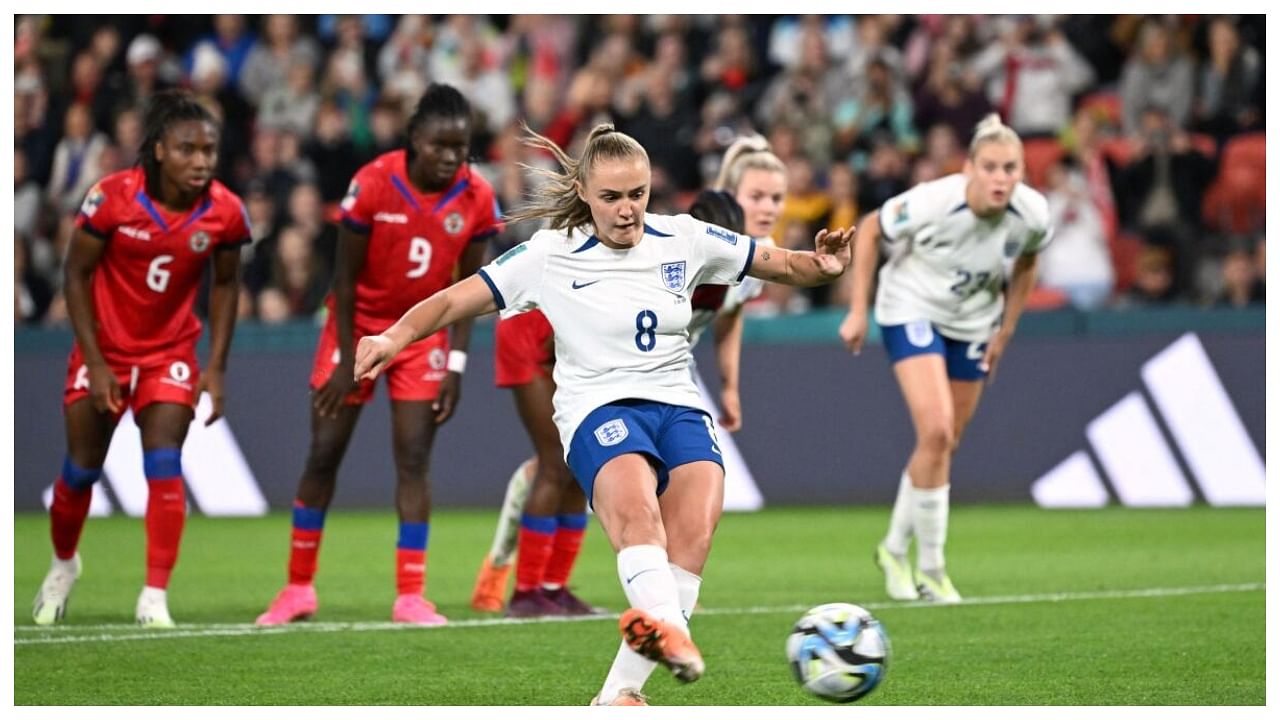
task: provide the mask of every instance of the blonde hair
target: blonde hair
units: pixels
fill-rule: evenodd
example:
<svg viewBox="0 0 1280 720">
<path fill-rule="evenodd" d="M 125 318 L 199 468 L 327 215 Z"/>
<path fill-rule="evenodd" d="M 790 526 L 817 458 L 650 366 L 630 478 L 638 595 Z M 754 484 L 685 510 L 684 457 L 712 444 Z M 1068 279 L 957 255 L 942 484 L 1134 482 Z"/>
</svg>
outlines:
<svg viewBox="0 0 1280 720">
<path fill-rule="evenodd" d="M 712 189 L 725 190 L 735 194 L 747 170 L 753 169 L 777 172 L 785 176 L 786 168 L 782 161 L 772 152 L 770 144 L 762 135 L 742 136 L 734 141 L 726 151 L 722 161 L 720 170 Z"/>
<path fill-rule="evenodd" d="M 521 163 L 521 167 L 543 180 L 533 191 L 531 199 L 506 219 L 513 222 L 531 219 L 548 219 L 550 229 L 573 229 L 591 222 L 592 218 L 590 207 L 579 195 L 579 187 L 585 189 L 589 173 L 600 161 L 641 157 L 648 163 L 648 153 L 635 139 L 616 130 L 612 124 L 604 123 L 595 126 L 587 138 L 581 156 L 575 159 L 566 154 L 556 143 L 523 125 L 525 145 L 545 150 L 552 154 L 561 167 L 560 171 L 536 167 Z"/>
<path fill-rule="evenodd" d="M 1014 144 L 1021 150 L 1022 146 L 1021 139 L 1013 129 L 1002 122 L 998 113 L 993 112 L 984 117 L 977 125 L 969 147 L 969 157 L 974 159 L 981 145 L 994 142 Z"/>
</svg>

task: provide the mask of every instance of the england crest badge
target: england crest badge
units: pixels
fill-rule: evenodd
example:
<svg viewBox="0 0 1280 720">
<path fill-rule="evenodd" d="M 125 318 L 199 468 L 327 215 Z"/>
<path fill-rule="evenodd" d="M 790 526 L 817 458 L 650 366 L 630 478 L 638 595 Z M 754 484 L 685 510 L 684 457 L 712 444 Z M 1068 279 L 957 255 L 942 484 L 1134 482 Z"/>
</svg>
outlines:
<svg viewBox="0 0 1280 720">
<path fill-rule="evenodd" d="M 684 288 L 686 277 L 686 261 L 677 261 L 679 262 L 664 263 L 661 267 L 661 275 L 665 287 L 669 290 L 678 292 Z"/>
</svg>

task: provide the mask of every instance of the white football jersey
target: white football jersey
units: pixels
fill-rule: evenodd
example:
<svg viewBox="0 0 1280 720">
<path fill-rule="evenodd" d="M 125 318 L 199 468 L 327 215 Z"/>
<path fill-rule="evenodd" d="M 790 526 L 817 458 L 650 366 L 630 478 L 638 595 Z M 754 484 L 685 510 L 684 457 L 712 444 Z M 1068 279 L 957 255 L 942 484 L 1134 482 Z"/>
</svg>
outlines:
<svg viewBox="0 0 1280 720">
<path fill-rule="evenodd" d="M 612 401 L 631 398 L 704 409 L 691 375 L 690 298 L 696 286 L 704 284 L 738 285 L 750 267 L 755 240 L 686 216 L 645 215 L 645 235 L 636 246 L 625 249 L 608 248 L 587 232 L 541 230 L 479 271 L 480 276 L 487 282 L 504 317 L 540 308 L 554 329 L 556 359 L 553 376 L 556 385 L 554 418 L 566 453 L 575 430 L 588 413 Z"/>
<path fill-rule="evenodd" d="M 879 215 L 887 261 L 880 271 L 875 308 L 876 320 L 882 325 L 894 325 L 923 320 L 931 321 L 946 337 L 969 342 L 985 342 L 1001 319 L 1003 308 L 1003 289 L 1009 262 L 1021 255 L 1038 253 L 1052 238 L 1046 199 L 1040 193 L 1021 183 L 1016 186 L 1007 211 L 993 218 L 980 218 L 969 210 L 965 196 L 967 177 L 955 174 L 916 186 L 882 205 Z"/>
</svg>

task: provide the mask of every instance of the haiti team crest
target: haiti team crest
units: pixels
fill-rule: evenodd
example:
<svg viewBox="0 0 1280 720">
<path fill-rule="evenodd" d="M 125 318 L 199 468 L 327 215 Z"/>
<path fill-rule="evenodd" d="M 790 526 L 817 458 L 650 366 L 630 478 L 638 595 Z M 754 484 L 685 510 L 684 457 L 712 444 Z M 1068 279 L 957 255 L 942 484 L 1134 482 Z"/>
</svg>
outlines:
<svg viewBox="0 0 1280 720">
<path fill-rule="evenodd" d="M 686 261 L 677 261 L 679 262 L 666 263 L 662 264 L 660 269 L 663 281 L 666 288 L 673 291 L 679 291 L 684 288 L 686 275 Z"/>
<path fill-rule="evenodd" d="M 463 229 L 464 223 L 464 219 L 461 213 L 456 211 L 448 214 L 445 219 L 444 223 L 444 227 L 447 232 L 452 235 L 458 235 Z"/>
<path fill-rule="evenodd" d="M 211 238 L 208 233 L 204 231 L 196 231 L 190 238 L 189 242 L 191 250 L 196 253 L 202 253 L 209 247 Z"/>
</svg>

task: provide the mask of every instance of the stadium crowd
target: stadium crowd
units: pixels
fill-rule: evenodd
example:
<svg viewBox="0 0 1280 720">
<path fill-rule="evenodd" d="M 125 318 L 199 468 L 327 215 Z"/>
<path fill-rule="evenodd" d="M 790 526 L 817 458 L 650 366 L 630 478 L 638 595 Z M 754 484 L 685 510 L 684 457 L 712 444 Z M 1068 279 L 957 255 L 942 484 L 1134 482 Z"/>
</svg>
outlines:
<svg viewBox="0 0 1280 720">
<path fill-rule="evenodd" d="M 652 212 L 678 212 L 713 178 L 723 152 L 738 135 L 759 131 L 788 167 L 788 189 L 775 240 L 786 247 L 807 247 L 817 228 L 847 226 L 915 183 L 959 171 L 975 124 L 994 109 L 1025 139 L 1028 182 L 1048 196 L 1057 236 L 1041 260 L 1041 282 L 1031 306 L 1091 308 L 1175 303 L 1238 306 L 1265 301 L 1264 30 L 1262 16 L 537 16 L 214 16 L 138 15 L 134 16 L 18 16 L 15 27 L 15 318 L 19 323 L 67 325 L 60 272 L 81 200 L 99 177 L 135 163 L 141 141 L 141 107 L 156 90 L 179 85 L 194 91 L 223 122 L 219 177 L 245 199 L 254 239 L 244 250 L 240 316 L 271 324 L 319 316 L 329 287 L 337 236 L 333 221 L 353 173 L 375 155 L 400 146 L 406 119 L 429 81 L 446 82 L 461 89 L 476 110 L 471 154 L 507 209 L 519 204 L 529 177 L 518 164 L 548 165 L 552 159 L 519 143 L 521 122 L 572 150 L 595 123 L 608 119 L 649 148 L 653 169 Z M 748 309 L 766 315 L 847 303 L 848 283 L 805 293 L 763 297 Z M 531 235 L 528 223 L 513 223 L 496 244 L 511 245 Z"/>
</svg>

